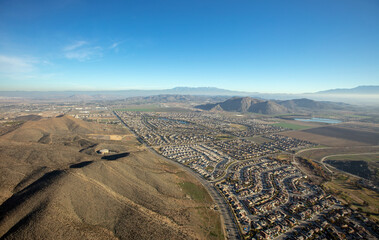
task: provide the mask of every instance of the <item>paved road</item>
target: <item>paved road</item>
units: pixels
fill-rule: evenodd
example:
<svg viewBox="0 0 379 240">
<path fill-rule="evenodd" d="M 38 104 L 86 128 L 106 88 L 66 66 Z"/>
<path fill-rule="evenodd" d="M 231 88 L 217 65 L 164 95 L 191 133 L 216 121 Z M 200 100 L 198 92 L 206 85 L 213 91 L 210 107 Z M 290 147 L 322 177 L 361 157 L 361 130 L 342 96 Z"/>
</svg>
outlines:
<svg viewBox="0 0 379 240">
<path fill-rule="evenodd" d="M 241 239 L 241 237 L 236 223 L 232 212 L 223 196 L 216 190 L 212 183 L 209 182 L 203 178 L 198 174 L 188 167 L 170 159 L 166 158 L 158 153 L 151 147 L 144 142 L 133 130 L 129 128 L 125 122 L 114 112 L 112 113 L 136 136 L 137 140 L 145 146 L 150 151 L 161 159 L 168 161 L 181 168 L 194 177 L 208 190 L 208 192 L 218 207 L 224 223 L 226 232 L 226 239 Z"/>
<path fill-rule="evenodd" d="M 379 154 L 379 152 L 369 152 L 367 153 L 349 153 L 333 154 L 322 157 L 322 158 L 320 161 L 313 159 L 313 161 L 318 163 L 320 164 L 331 173 L 333 174 L 335 172 L 330 169 L 334 169 L 336 171 L 342 172 L 353 177 L 356 177 L 360 179 L 365 179 L 361 177 L 342 170 L 335 167 L 325 162 L 328 158 L 336 156 L 340 156 L 359 155 L 372 155 Z M 337 148 L 339 147 L 324 147 L 320 148 L 315 148 L 303 149 L 293 155 L 296 156 L 303 152 L 315 150 L 330 149 Z M 347 148 L 351 148 L 349 147 L 344 147 Z M 375 147 L 377 146 L 373 146 L 371 147 Z"/>
<path fill-rule="evenodd" d="M 330 164 L 323 162 L 326 160 L 331 157 L 338 156 L 342 156 L 359 155 L 374 155 L 379 154 L 379 152 L 374 152 L 372 153 L 356 153 L 350 154 L 352 153 L 340 154 L 335 154 L 326 156 L 321 159 L 320 162 L 326 168 L 332 173 L 334 173 L 325 165 L 327 165 L 331 168 L 344 173 L 351 176 L 366 180 L 366 179 L 363 178 L 357 175 L 353 174 L 350 173 L 342 170 L 335 167 Z"/>
</svg>

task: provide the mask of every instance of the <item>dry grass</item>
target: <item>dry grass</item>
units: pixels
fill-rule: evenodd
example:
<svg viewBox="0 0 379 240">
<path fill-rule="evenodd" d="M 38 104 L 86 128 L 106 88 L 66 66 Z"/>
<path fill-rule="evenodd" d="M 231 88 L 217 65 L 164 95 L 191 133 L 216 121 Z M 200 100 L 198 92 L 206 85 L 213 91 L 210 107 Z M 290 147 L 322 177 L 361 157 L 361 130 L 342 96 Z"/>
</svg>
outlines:
<svg viewBox="0 0 379 240">
<path fill-rule="evenodd" d="M 368 213 L 372 219 L 379 221 L 379 194 L 376 192 L 366 188 L 359 188 L 353 183 L 357 180 L 350 176 L 343 174 L 337 174 L 335 178 L 331 181 L 327 182 L 323 184 L 326 189 L 332 191 L 342 201 L 347 204 L 350 204 L 353 209 L 361 208 L 363 212 Z"/>
<path fill-rule="evenodd" d="M 361 153 L 363 154 L 353 155 L 342 155 L 338 156 L 328 157 L 328 160 L 338 160 L 347 161 L 345 160 L 352 161 L 360 161 L 358 160 L 364 161 L 376 163 L 379 161 L 379 153 L 377 154 L 367 154 Z"/>
<path fill-rule="evenodd" d="M 247 130 L 247 127 L 243 125 L 238 124 L 234 124 L 232 123 L 228 125 L 232 126 L 230 127 L 236 128 L 240 130 L 245 131 Z"/>
<path fill-rule="evenodd" d="M 292 156 L 288 154 L 281 154 L 276 157 L 278 160 L 292 160 Z"/>
<path fill-rule="evenodd" d="M 300 153 L 299 155 L 303 157 L 308 158 L 319 161 L 324 157 L 332 155 L 343 154 L 349 154 L 368 153 L 372 153 L 379 152 L 379 146 L 352 146 L 350 147 L 343 147 L 323 148 L 318 148 L 310 149 L 306 151 Z"/>
<path fill-rule="evenodd" d="M 135 137 L 129 140 L 115 141 L 101 139 L 88 139 L 88 134 L 109 136 L 114 135 L 124 136 L 126 132 L 118 128 L 104 129 L 102 125 L 90 123 L 67 117 L 31 122 L 0 138 L 1 175 L 0 194 L 1 198 L 0 213 L 0 237 L 6 239 L 125 239 L 222 239 L 221 231 L 220 215 L 209 207 L 213 204 L 204 188 L 192 177 L 180 169 L 160 159 L 139 144 Z M 113 161 L 102 160 L 95 152 L 98 148 L 107 148 L 122 152 L 130 152 L 129 156 Z M 202 197 L 191 199 L 186 197 L 186 192 L 180 187 L 180 183 L 188 183 L 193 191 L 203 193 Z M 70 168 L 74 164 L 79 167 Z"/>
<path fill-rule="evenodd" d="M 95 134 L 88 134 L 88 137 L 95 139 L 102 140 L 107 140 L 120 141 L 124 139 L 130 139 L 134 137 L 135 136 L 131 134 L 125 135 L 111 135 Z"/>
</svg>

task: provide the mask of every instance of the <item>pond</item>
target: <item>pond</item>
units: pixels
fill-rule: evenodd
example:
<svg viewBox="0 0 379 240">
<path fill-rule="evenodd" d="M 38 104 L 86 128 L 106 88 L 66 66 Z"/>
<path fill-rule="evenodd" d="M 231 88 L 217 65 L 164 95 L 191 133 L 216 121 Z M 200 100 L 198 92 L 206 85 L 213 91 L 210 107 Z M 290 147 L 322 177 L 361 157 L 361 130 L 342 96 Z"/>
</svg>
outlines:
<svg viewBox="0 0 379 240">
<path fill-rule="evenodd" d="M 305 119 L 301 118 L 295 118 L 296 121 L 311 122 L 317 122 L 333 124 L 340 123 L 342 122 L 339 120 L 334 119 L 320 118 L 309 118 Z"/>
</svg>

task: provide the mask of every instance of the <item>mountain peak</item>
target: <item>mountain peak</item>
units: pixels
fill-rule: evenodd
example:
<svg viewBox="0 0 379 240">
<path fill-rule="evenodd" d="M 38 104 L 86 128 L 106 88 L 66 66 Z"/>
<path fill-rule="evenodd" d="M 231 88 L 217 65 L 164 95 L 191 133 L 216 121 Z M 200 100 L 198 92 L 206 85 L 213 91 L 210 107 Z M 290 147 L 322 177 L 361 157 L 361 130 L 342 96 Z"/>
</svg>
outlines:
<svg viewBox="0 0 379 240">
<path fill-rule="evenodd" d="M 218 111 L 225 110 L 223 111 L 242 112 L 249 112 L 267 114 L 276 114 L 289 112 L 286 108 L 273 101 L 262 100 L 254 98 L 248 97 L 233 97 L 223 102 L 214 104 L 199 105 L 197 108 L 205 110 L 213 110 L 217 109 Z"/>
<path fill-rule="evenodd" d="M 280 114 L 294 112 L 299 111 L 307 111 L 316 109 L 331 110 L 338 110 L 343 109 L 351 105 L 341 103 L 329 102 L 316 101 L 309 99 L 305 98 L 288 100 L 283 101 L 271 100 L 264 100 L 248 97 L 234 97 L 222 102 L 211 104 L 207 104 L 196 106 L 196 108 L 206 110 L 210 110 L 238 112 L 247 112 L 265 114 Z"/>
</svg>

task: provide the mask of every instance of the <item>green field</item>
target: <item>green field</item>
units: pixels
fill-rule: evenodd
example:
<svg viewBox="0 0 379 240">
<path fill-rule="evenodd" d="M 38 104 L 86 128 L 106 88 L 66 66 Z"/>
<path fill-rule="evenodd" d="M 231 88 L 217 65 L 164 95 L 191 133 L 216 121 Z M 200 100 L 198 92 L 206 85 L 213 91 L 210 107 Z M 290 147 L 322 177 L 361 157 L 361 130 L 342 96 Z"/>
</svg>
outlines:
<svg viewBox="0 0 379 240">
<path fill-rule="evenodd" d="M 372 116 L 361 115 L 357 115 L 351 114 L 353 115 L 346 115 L 346 117 L 358 118 L 362 118 L 362 119 L 366 118 L 370 118 Z"/>
<path fill-rule="evenodd" d="M 191 182 L 184 182 L 179 184 L 183 191 L 187 193 L 193 200 L 198 201 L 210 202 L 211 200 L 210 196 L 209 195 L 205 189 L 201 186 L 199 186 Z"/>
<path fill-rule="evenodd" d="M 272 125 L 276 126 L 290 129 L 295 130 L 301 130 L 310 128 L 312 127 L 300 125 L 288 123 L 282 122 L 281 123 L 277 123 L 273 124 Z"/>
<path fill-rule="evenodd" d="M 217 212 L 213 211 L 209 211 L 209 208 L 205 207 L 201 207 L 203 208 L 198 208 L 198 212 L 202 218 L 200 220 L 202 223 L 202 229 L 207 235 L 206 239 L 218 239 L 222 240 L 225 239 L 223 234 L 222 223 L 221 225 L 221 220 Z"/>
<path fill-rule="evenodd" d="M 279 118 L 283 117 L 292 119 L 295 118 L 300 118 L 309 117 L 309 114 L 298 114 L 289 113 L 285 114 L 279 114 L 274 116 Z"/>
</svg>

